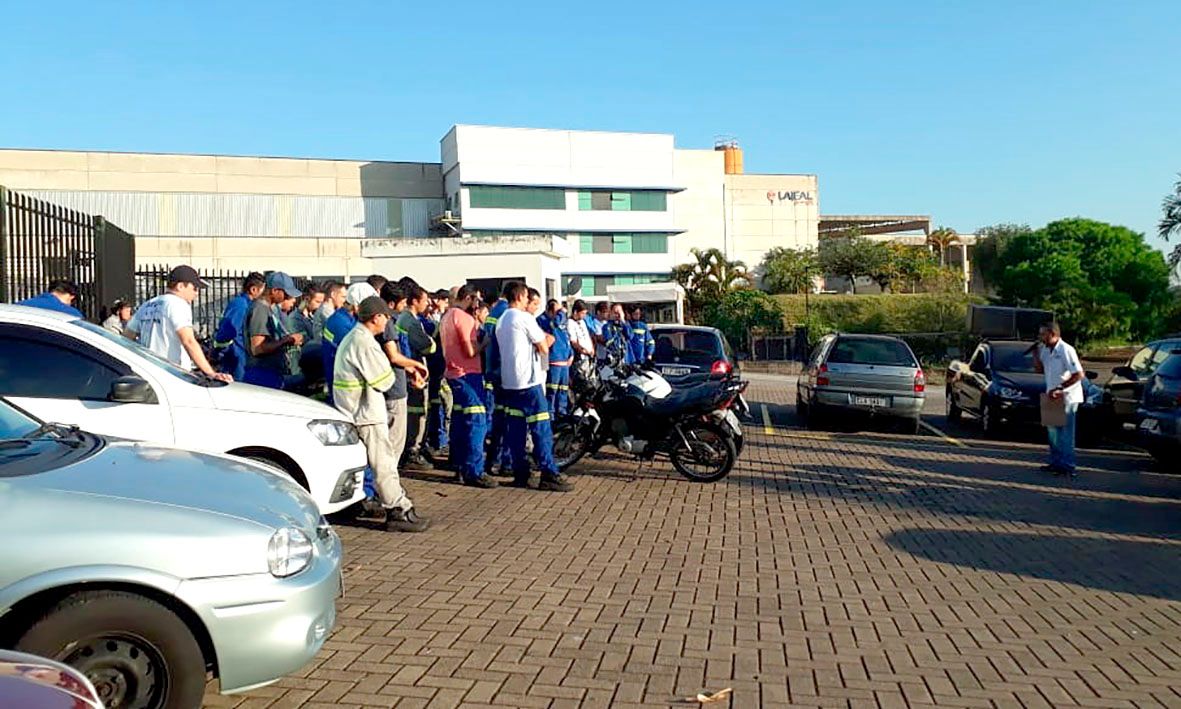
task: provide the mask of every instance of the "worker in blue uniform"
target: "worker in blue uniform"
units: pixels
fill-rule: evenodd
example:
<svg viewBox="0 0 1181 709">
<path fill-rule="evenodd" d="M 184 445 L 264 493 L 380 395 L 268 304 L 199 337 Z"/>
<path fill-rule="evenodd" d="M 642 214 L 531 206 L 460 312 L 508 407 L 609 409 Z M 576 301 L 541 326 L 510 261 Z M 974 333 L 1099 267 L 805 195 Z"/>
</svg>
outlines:
<svg viewBox="0 0 1181 709">
<path fill-rule="evenodd" d="M 573 351 L 567 327 L 567 315 L 558 300 L 550 299 L 547 304 L 545 312 L 536 319 L 542 330 L 555 339 L 548 352 L 549 364 L 547 374 L 546 395 L 551 413 L 555 416 L 564 415 L 567 411 L 570 386 L 570 367 L 573 361 Z"/>
<path fill-rule="evenodd" d="M 495 334 L 498 321 L 509 308 L 508 302 L 502 295 L 491 307 L 483 325 L 484 336 L 490 340 L 484 352 L 485 406 L 489 418 L 488 425 L 489 432 L 485 460 L 485 470 L 489 472 L 498 464 L 504 474 L 510 472 L 507 450 L 504 445 L 506 403 L 503 395 L 500 391 L 501 379 L 500 353 Z M 505 285 L 506 289 L 515 282 L 511 282 Z"/>
<path fill-rule="evenodd" d="M 244 380 L 247 355 L 245 336 L 247 316 L 253 303 L 261 294 L 265 286 L 265 278 L 261 273 L 251 272 L 244 278 L 241 291 L 227 302 L 213 340 L 215 359 L 220 370 L 232 376 L 235 381 Z"/>
<path fill-rule="evenodd" d="M 644 320 L 644 312 L 641 306 L 637 305 L 632 307 L 629 313 L 628 331 L 628 339 L 629 361 L 635 363 L 645 363 L 652 360 L 655 352 L 655 341 L 647 324 Z"/>
</svg>

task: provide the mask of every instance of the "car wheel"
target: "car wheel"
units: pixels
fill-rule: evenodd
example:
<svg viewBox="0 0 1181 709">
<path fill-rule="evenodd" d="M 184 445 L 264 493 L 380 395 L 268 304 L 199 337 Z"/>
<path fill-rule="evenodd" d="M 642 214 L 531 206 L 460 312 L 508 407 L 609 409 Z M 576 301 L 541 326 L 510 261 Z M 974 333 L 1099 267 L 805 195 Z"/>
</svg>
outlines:
<svg viewBox="0 0 1181 709">
<path fill-rule="evenodd" d="M 807 428 L 811 430 L 821 430 L 825 425 L 826 413 L 820 404 L 808 404 L 806 407 L 806 419 L 805 423 Z"/>
<path fill-rule="evenodd" d="M 796 410 L 797 416 L 802 426 L 807 427 L 809 418 L 809 408 L 807 404 L 797 391 L 796 406 Z"/>
<path fill-rule="evenodd" d="M 946 401 L 946 417 L 949 422 L 958 423 L 962 418 L 962 410 L 955 402 L 952 388 L 948 388 L 946 392 L 945 403 Z"/>
<path fill-rule="evenodd" d="M 70 595 L 53 607 L 27 629 L 15 645 L 17 650 L 47 657 L 74 667 L 93 683 L 105 707 L 144 707 L 167 709 L 188 709 L 201 704 L 206 682 L 205 661 L 200 647 L 185 623 L 161 604 L 141 596 L 123 592 L 94 591 Z"/>
</svg>

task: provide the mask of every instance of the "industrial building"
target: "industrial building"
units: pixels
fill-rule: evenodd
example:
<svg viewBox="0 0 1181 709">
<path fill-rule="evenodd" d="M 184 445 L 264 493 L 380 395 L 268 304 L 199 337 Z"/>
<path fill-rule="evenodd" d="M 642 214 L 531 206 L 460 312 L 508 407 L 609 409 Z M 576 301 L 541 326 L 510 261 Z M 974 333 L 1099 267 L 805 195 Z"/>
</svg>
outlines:
<svg viewBox="0 0 1181 709">
<path fill-rule="evenodd" d="M 0 149 L 0 186 L 87 213 L 99 214 L 136 236 L 136 259 L 141 264 L 189 262 L 201 270 L 279 269 L 313 278 L 357 278 L 376 271 L 393 275 L 412 274 L 427 287 L 444 287 L 462 280 L 487 282 L 521 277 L 554 296 L 573 275 L 581 279 L 583 297 L 605 297 L 608 288 L 665 281 L 672 267 L 689 259 L 691 249 L 715 247 L 755 268 L 769 248 L 816 246 L 819 221 L 819 193 L 816 175 L 744 174 L 742 150 L 731 140 L 701 149 L 677 148 L 670 134 L 552 130 L 456 125 L 441 139 L 439 163 Z"/>
</svg>

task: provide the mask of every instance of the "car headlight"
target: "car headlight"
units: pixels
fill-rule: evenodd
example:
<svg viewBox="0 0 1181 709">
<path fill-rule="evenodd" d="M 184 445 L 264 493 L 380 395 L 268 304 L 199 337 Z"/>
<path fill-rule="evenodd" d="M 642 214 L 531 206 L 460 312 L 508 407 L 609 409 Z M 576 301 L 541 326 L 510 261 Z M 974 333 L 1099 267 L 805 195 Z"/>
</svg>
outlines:
<svg viewBox="0 0 1181 709">
<path fill-rule="evenodd" d="M 308 428 L 311 432 L 324 446 L 343 446 L 356 444 L 360 440 L 356 427 L 351 423 L 343 421 L 327 420 L 313 420 L 308 423 Z"/>
<path fill-rule="evenodd" d="M 286 527 L 280 529 L 273 534 L 268 544 L 267 557 L 269 571 L 273 575 L 281 578 L 290 576 L 298 573 L 308 566 L 313 556 L 314 550 L 313 544 L 305 533 L 295 527 Z"/>
<path fill-rule="evenodd" d="M 1002 386 L 995 389 L 998 396 L 1005 399 L 1018 400 L 1026 398 L 1024 394 L 1021 390 L 1011 387 Z"/>
</svg>

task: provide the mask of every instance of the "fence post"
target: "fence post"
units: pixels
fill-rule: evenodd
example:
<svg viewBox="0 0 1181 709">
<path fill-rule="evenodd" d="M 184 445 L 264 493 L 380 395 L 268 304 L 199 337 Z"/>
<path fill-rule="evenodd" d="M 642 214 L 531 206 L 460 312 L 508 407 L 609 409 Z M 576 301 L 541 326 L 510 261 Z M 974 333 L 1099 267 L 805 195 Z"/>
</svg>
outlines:
<svg viewBox="0 0 1181 709">
<path fill-rule="evenodd" d="M 0 303 L 6 303 L 10 301 L 8 275 L 10 266 L 9 261 L 9 250 L 7 209 L 7 189 L 0 185 Z"/>
</svg>

